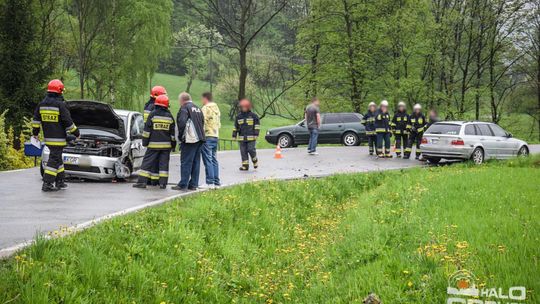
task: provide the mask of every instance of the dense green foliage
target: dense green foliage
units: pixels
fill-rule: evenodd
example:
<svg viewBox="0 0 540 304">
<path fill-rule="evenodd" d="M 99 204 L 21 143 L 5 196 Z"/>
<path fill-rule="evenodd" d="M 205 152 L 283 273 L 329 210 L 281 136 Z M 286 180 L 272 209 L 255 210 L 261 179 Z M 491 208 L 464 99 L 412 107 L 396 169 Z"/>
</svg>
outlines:
<svg viewBox="0 0 540 304">
<path fill-rule="evenodd" d="M 38 242 L 0 265 L 0 302 L 20 303 L 80 302 L 151 303 L 344 303 L 359 302 L 372 290 L 386 303 L 445 303 L 448 276 L 459 268 L 474 272 L 480 286 L 506 288 L 517 285 L 528 288 L 527 302 L 538 302 L 537 236 L 540 231 L 540 215 L 538 205 L 540 175 L 539 158 L 474 167 L 463 165 L 392 172 L 335 176 L 317 180 L 254 183 L 192 196 L 103 223 L 77 234 L 47 241 L 38 238 Z M 64 228 L 52 234 L 70 234 L 69 230 Z M 503 183 L 506 191 L 499 191 Z"/>
</svg>

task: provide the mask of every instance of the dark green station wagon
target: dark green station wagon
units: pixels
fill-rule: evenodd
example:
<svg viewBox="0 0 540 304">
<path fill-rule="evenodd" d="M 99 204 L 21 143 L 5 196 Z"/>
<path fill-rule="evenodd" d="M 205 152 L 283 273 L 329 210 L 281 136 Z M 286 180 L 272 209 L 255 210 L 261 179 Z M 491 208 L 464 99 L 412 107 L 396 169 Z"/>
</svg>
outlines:
<svg viewBox="0 0 540 304">
<path fill-rule="evenodd" d="M 356 146 L 363 142 L 367 141 L 366 131 L 364 126 L 361 123 L 362 115 L 357 113 L 326 113 L 321 115 L 322 123 L 319 132 L 318 143 L 323 144 L 342 144 L 346 146 Z M 308 144 L 309 140 L 309 132 L 305 124 L 304 120 L 294 125 L 274 128 L 267 131 L 265 138 L 269 143 L 277 145 L 283 148 L 292 147 Z"/>
</svg>

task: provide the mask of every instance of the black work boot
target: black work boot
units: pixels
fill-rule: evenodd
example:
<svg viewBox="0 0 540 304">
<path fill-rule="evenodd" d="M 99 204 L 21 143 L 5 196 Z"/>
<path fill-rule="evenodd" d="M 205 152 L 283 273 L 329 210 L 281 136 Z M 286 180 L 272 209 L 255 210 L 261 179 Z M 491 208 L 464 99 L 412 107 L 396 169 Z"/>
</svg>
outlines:
<svg viewBox="0 0 540 304">
<path fill-rule="evenodd" d="M 161 184 L 160 187 L 160 189 L 166 189 L 167 187 L 167 185 L 165 184 Z"/>
<path fill-rule="evenodd" d="M 68 188 L 67 182 L 66 184 L 64 180 L 64 179 L 60 179 L 56 181 L 56 188 L 59 188 L 57 189 L 62 190 Z"/>
<path fill-rule="evenodd" d="M 256 160 L 252 160 L 254 169 L 257 169 L 258 167 L 258 159 L 254 159 Z"/>
<path fill-rule="evenodd" d="M 241 171 L 248 171 L 249 169 L 249 165 L 243 164 L 242 165 L 239 169 Z"/>
<path fill-rule="evenodd" d="M 135 183 L 134 185 L 133 183 L 133 188 L 137 188 L 144 189 L 147 187 L 146 183 Z"/>
<path fill-rule="evenodd" d="M 42 186 L 42 191 L 47 192 L 52 192 L 60 190 L 54 186 L 53 183 L 48 182 L 44 182 Z"/>
</svg>

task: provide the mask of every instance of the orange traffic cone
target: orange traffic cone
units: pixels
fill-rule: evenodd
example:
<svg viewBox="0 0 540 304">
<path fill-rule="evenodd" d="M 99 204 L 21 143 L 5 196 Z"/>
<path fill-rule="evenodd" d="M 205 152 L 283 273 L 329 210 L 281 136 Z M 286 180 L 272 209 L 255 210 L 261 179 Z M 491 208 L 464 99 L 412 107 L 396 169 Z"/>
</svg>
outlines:
<svg viewBox="0 0 540 304">
<path fill-rule="evenodd" d="M 275 159 L 279 159 L 283 158 L 282 151 L 281 147 L 278 144 L 277 146 L 274 154 L 274 157 Z"/>
</svg>

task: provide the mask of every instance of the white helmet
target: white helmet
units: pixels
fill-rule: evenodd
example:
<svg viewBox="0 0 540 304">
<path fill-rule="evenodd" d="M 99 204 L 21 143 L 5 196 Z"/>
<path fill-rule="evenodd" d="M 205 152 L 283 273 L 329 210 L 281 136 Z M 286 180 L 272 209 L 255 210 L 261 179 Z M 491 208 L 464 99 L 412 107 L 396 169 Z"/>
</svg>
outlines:
<svg viewBox="0 0 540 304">
<path fill-rule="evenodd" d="M 376 103 L 375 102 L 371 102 L 368 104 L 368 108 L 372 106 L 375 106 L 376 108 Z"/>
<path fill-rule="evenodd" d="M 417 103 L 417 104 L 414 105 L 413 110 L 421 110 L 422 109 L 421 105 Z"/>
<path fill-rule="evenodd" d="M 380 104 L 380 106 L 383 106 L 388 107 L 388 105 L 389 105 L 387 100 L 383 100 Z"/>
<path fill-rule="evenodd" d="M 406 104 L 402 101 L 401 101 L 398 103 L 398 107 L 406 107 Z"/>
</svg>

